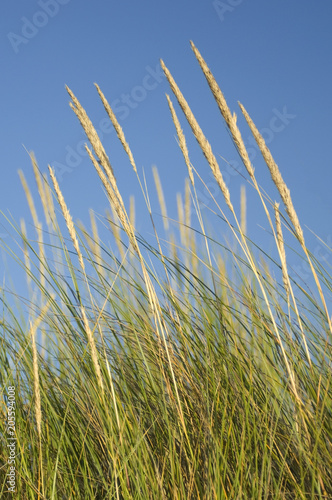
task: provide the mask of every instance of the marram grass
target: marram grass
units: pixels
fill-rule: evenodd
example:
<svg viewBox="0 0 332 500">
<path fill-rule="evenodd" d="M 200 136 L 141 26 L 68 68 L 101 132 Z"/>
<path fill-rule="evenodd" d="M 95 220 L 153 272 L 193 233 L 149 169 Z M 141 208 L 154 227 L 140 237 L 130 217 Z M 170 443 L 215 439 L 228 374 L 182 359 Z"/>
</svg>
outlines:
<svg viewBox="0 0 332 500">
<path fill-rule="evenodd" d="M 244 107 L 240 105 L 279 192 L 285 212 L 262 193 L 239 130 L 235 114 L 230 111 L 225 98 L 201 54 L 192 43 L 193 51 L 203 72 L 264 211 L 276 247 L 274 260 L 247 236 L 246 192 L 242 187 L 239 217 L 213 150 L 169 70 L 161 63 L 170 86 L 226 201 L 218 205 L 211 194 L 210 218 L 204 218 L 197 190 L 202 181 L 192 162 L 174 103 L 167 98 L 187 173 L 184 196 L 177 195 L 178 232 L 167 218 L 167 205 L 157 169 L 153 172 L 165 236 L 158 233 L 145 182 L 141 178 L 125 134 L 101 89 L 95 86 L 136 176 L 144 198 L 155 236 L 155 247 L 136 231 L 133 201 L 127 213 L 110 160 L 84 108 L 69 88 L 71 104 L 91 144 L 86 149 L 111 205 L 104 218 L 90 213 L 91 230 L 73 221 L 54 172 L 50 167 L 49 177 L 40 173 L 35 157 L 31 158 L 46 226 L 42 223 L 25 177 L 20 174 L 37 234 L 28 235 L 25 223 L 12 224 L 22 244 L 17 253 L 7 246 L 7 250 L 25 271 L 30 296 L 23 300 L 23 313 L 7 289 L 2 288 L 0 371 L 4 404 L 1 408 L 1 498 L 8 497 L 8 427 L 6 423 L 7 388 L 15 386 L 15 498 L 26 499 L 332 499 L 332 474 L 331 323 L 326 300 L 332 289 L 331 277 L 306 246 L 305 238 L 288 189 L 267 146 Z M 283 235 L 309 265 L 316 294 L 290 276 L 288 258 L 291 248 Z M 214 218 L 222 221 L 236 244 L 231 245 L 206 229 Z M 107 230 L 113 235 L 114 249 L 104 244 L 99 235 Z"/>
</svg>

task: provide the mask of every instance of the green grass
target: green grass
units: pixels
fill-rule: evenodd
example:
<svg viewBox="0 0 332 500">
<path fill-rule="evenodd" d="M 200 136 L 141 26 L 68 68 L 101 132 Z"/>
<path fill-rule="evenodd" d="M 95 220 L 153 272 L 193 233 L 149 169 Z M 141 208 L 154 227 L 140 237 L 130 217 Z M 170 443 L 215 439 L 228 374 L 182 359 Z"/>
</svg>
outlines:
<svg viewBox="0 0 332 500">
<path fill-rule="evenodd" d="M 7 491 L 8 430 L 6 423 L 7 387 L 15 385 L 16 499 L 42 499 L 327 499 L 332 498 L 331 322 L 325 298 L 331 291 L 331 276 L 308 250 L 291 201 L 280 188 L 285 214 L 261 191 L 243 149 L 235 120 L 210 76 L 197 50 L 193 48 L 246 168 L 250 182 L 262 203 L 276 248 L 273 259 L 266 250 L 257 246 L 246 236 L 244 202 L 239 222 L 212 153 L 166 69 L 166 76 L 227 201 L 219 206 L 212 197 L 208 220 L 203 216 L 196 191 L 200 178 L 190 162 L 175 110 L 170 100 L 169 104 L 189 173 L 183 201 L 178 197 L 178 230 L 170 230 L 165 220 L 165 235 L 157 231 L 147 193 L 123 134 L 98 86 L 99 95 L 135 170 L 155 232 L 154 246 L 135 231 L 133 211 L 128 216 L 106 155 L 83 108 L 69 89 L 73 107 L 91 143 L 90 156 L 106 190 L 112 210 L 97 221 L 91 213 L 91 231 L 78 223 L 73 225 L 56 181 L 40 173 L 35 158 L 31 156 L 45 220 L 42 224 L 35 210 L 29 188 L 21 174 L 37 234 L 28 237 L 24 224 L 12 223 L 22 250 L 6 250 L 25 269 L 30 297 L 13 305 L 12 296 L 2 289 L 0 372 L 2 393 L 0 494 L 1 498 L 12 497 Z M 293 241 L 293 248 L 309 265 L 316 290 L 313 295 L 289 275 L 287 264 L 280 227 Z M 226 234 L 231 235 L 235 244 L 230 248 L 219 235 L 207 233 L 206 225 L 223 222 Z M 281 176 L 256 133 L 256 140 L 277 185 Z M 101 226 L 113 233 L 115 246 L 111 249 L 98 237 Z M 166 217 L 161 186 L 155 173 L 161 213 Z M 59 200 L 67 227 L 53 201 Z"/>
</svg>

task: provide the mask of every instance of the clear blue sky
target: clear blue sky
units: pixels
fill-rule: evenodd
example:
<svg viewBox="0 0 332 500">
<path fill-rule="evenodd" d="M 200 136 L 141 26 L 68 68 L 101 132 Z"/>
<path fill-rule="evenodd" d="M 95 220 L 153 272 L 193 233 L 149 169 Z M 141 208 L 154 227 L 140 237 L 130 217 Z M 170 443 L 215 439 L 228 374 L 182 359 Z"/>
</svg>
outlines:
<svg viewBox="0 0 332 500">
<path fill-rule="evenodd" d="M 221 155 L 229 161 L 239 160 L 188 41 L 193 40 L 210 67 L 221 87 L 232 110 L 239 114 L 237 100 L 242 102 L 260 129 L 264 129 L 272 152 L 290 189 L 301 223 L 310 227 L 324 240 L 332 243 L 331 215 L 332 211 L 331 117 L 332 105 L 332 3 L 323 0 L 294 2 L 275 0 L 248 0 L 155 2 L 151 0 L 111 2 L 104 0 L 63 0 L 17 1 L 3 0 L 0 23 L 1 77 L 0 82 L 1 158 L 0 209 L 13 215 L 17 221 L 22 216 L 31 221 L 17 171 L 22 168 L 37 196 L 29 158 L 22 145 L 35 152 L 40 168 L 45 171 L 49 163 L 59 169 L 66 166 L 60 184 L 73 217 L 87 221 L 89 207 L 102 214 L 108 204 L 93 167 L 80 151 L 85 138 L 76 117 L 69 107 L 65 83 L 72 89 L 97 127 L 104 126 L 105 112 L 92 83 L 97 82 L 110 102 L 116 106 L 119 120 L 133 151 L 138 167 L 146 172 L 154 212 L 159 213 L 150 168 L 157 165 L 164 188 L 170 214 L 174 218 L 176 193 L 182 190 L 187 172 L 175 139 L 165 95 L 170 92 L 166 80 L 160 76 L 159 59 L 163 59 L 186 97 L 202 128 L 211 142 L 216 156 Z M 113 133 L 105 132 L 104 142 L 126 204 L 131 194 L 136 194 L 138 230 L 149 232 L 136 178 Z M 258 241 L 267 226 L 254 193 L 248 192 L 248 222 L 250 234 Z M 179 110 L 179 115 L 189 143 L 192 162 L 206 181 L 210 182 L 209 170 Z M 253 161 L 258 179 L 274 199 L 280 200 L 257 153 Z M 226 176 L 234 203 L 237 207 L 242 176 Z M 250 135 L 243 119 L 238 120 L 246 140 Z M 0 226 L 0 233 L 5 234 L 7 229 Z M 220 194 L 218 201 L 224 206 Z"/>
</svg>

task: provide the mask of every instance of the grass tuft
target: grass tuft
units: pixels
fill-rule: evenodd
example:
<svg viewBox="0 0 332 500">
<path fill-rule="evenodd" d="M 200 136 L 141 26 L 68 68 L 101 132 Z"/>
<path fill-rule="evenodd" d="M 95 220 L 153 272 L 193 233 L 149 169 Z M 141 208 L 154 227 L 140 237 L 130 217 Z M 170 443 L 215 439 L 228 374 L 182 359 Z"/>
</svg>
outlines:
<svg viewBox="0 0 332 500">
<path fill-rule="evenodd" d="M 326 300 L 332 289 L 331 274 L 310 252 L 287 187 L 271 154 L 244 107 L 240 106 L 280 194 L 285 213 L 260 188 L 235 117 L 203 57 L 192 42 L 192 48 L 249 176 L 247 180 L 260 200 L 275 247 L 271 252 L 252 242 L 247 224 L 245 187 L 241 188 L 239 216 L 236 212 L 212 148 L 168 68 L 161 62 L 171 89 L 215 177 L 225 201 L 225 213 L 211 194 L 209 217 L 204 217 L 197 190 L 203 181 L 191 161 L 180 118 L 170 98 L 166 96 L 188 177 L 183 192 L 177 195 L 177 220 L 170 223 L 166 202 L 157 168 L 152 168 L 165 235 L 158 228 L 144 177 L 138 171 L 133 155 L 115 115 L 98 85 L 96 89 L 138 180 L 155 236 L 155 245 L 137 231 L 134 198 L 127 212 L 109 158 L 87 113 L 69 88 L 70 104 L 91 143 L 85 148 L 105 190 L 110 207 L 103 217 L 90 212 L 91 230 L 73 221 L 51 166 L 48 175 L 40 173 L 35 156 L 29 152 L 47 229 L 45 232 L 25 177 L 19 173 L 38 238 L 29 236 L 25 222 L 11 224 L 21 244 L 15 253 L 8 245 L 7 251 L 26 273 L 28 296 L 24 298 L 2 287 L 0 371 L 2 397 L 5 403 L 1 408 L 0 497 L 8 497 L 8 388 L 15 387 L 15 497 L 22 499 L 221 499 L 332 499 L 332 396 L 331 392 L 332 328 Z M 305 261 L 312 274 L 306 285 L 292 277 L 289 255 L 294 251 Z M 219 227 L 222 222 L 225 230 L 217 236 L 206 227 Z M 113 237 L 111 246 L 102 241 L 104 233 Z M 54 199 L 58 202 L 61 212 L 55 209 Z M 313 283 L 319 294 L 310 290 Z"/>
</svg>

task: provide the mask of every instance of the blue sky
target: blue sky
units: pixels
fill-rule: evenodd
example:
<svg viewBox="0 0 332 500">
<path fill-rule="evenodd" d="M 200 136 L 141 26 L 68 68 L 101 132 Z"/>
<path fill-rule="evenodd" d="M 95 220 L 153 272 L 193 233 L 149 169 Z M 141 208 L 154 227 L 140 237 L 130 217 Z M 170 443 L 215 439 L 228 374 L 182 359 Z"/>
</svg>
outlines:
<svg viewBox="0 0 332 500">
<path fill-rule="evenodd" d="M 289 188 L 302 225 L 306 225 L 331 245 L 332 177 L 330 146 L 331 141 L 332 81 L 332 4 L 323 0 L 294 2 L 275 0 L 249 0 L 152 2 L 152 0 L 112 2 L 104 0 L 65 0 L 15 1 L 3 0 L 0 24 L 0 44 L 2 68 L 0 83 L 1 171 L 0 210 L 11 213 L 17 221 L 22 217 L 31 222 L 17 170 L 22 168 L 37 198 L 29 157 L 23 146 L 34 151 L 42 172 L 51 164 L 59 175 L 60 185 L 73 217 L 88 222 L 88 208 L 103 214 L 108 205 L 93 167 L 82 153 L 85 138 L 76 117 L 68 105 L 69 99 L 65 85 L 72 89 L 96 126 L 103 132 L 103 141 L 116 175 L 125 203 L 133 193 L 137 199 L 137 227 L 143 233 L 151 233 L 135 176 L 114 134 L 106 124 L 104 110 L 93 84 L 97 82 L 107 98 L 116 108 L 118 116 L 139 168 L 145 171 L 154 213 L 159 214 L 151 172 L 152 164 L 158 167 L 171 217 L 176 217 L 176 193 L 183 190 L 186 168 L 178 147 L 165 96 L 170 90 L 159 68 L 159 58 L 163 59 L 183 92 L 215 152 L 231 162 L 239 160 L 188 41 L 194 41 L 220 85 L 232 110 L 239 114 L 238 100 L 246 107 L 259 129 L 263 130 L 275 159 Z M 259 243 L 268 226 L 254 192 L 247 190 L 249 234 Z M 187 137 L 192 162 L 206 182 L 212 182 L 208 166 L 193 139 L 180 111 L 180 120 Z M 258 180 L 274 199 L 279 198 L 259 154 L 255 152 L 254 164 Z M 220 161 L 235 207 L 239 205 L 240 186 L 243 182 L 241 175 L 230 175 L 226 165 Z M 239 115 L 239 123 L 245 140 L 250 137 L 249 129 Z M 4 236 L 9 226 L 1 220 L 0 232 Z M 324 254 L 313 240 L 313 250 Z M 308 241 L 312 241 L 310 233 L 305 231 Z M 222 197 L 218 194 L 218 200 L 224 208 Z"/>
</svg>

